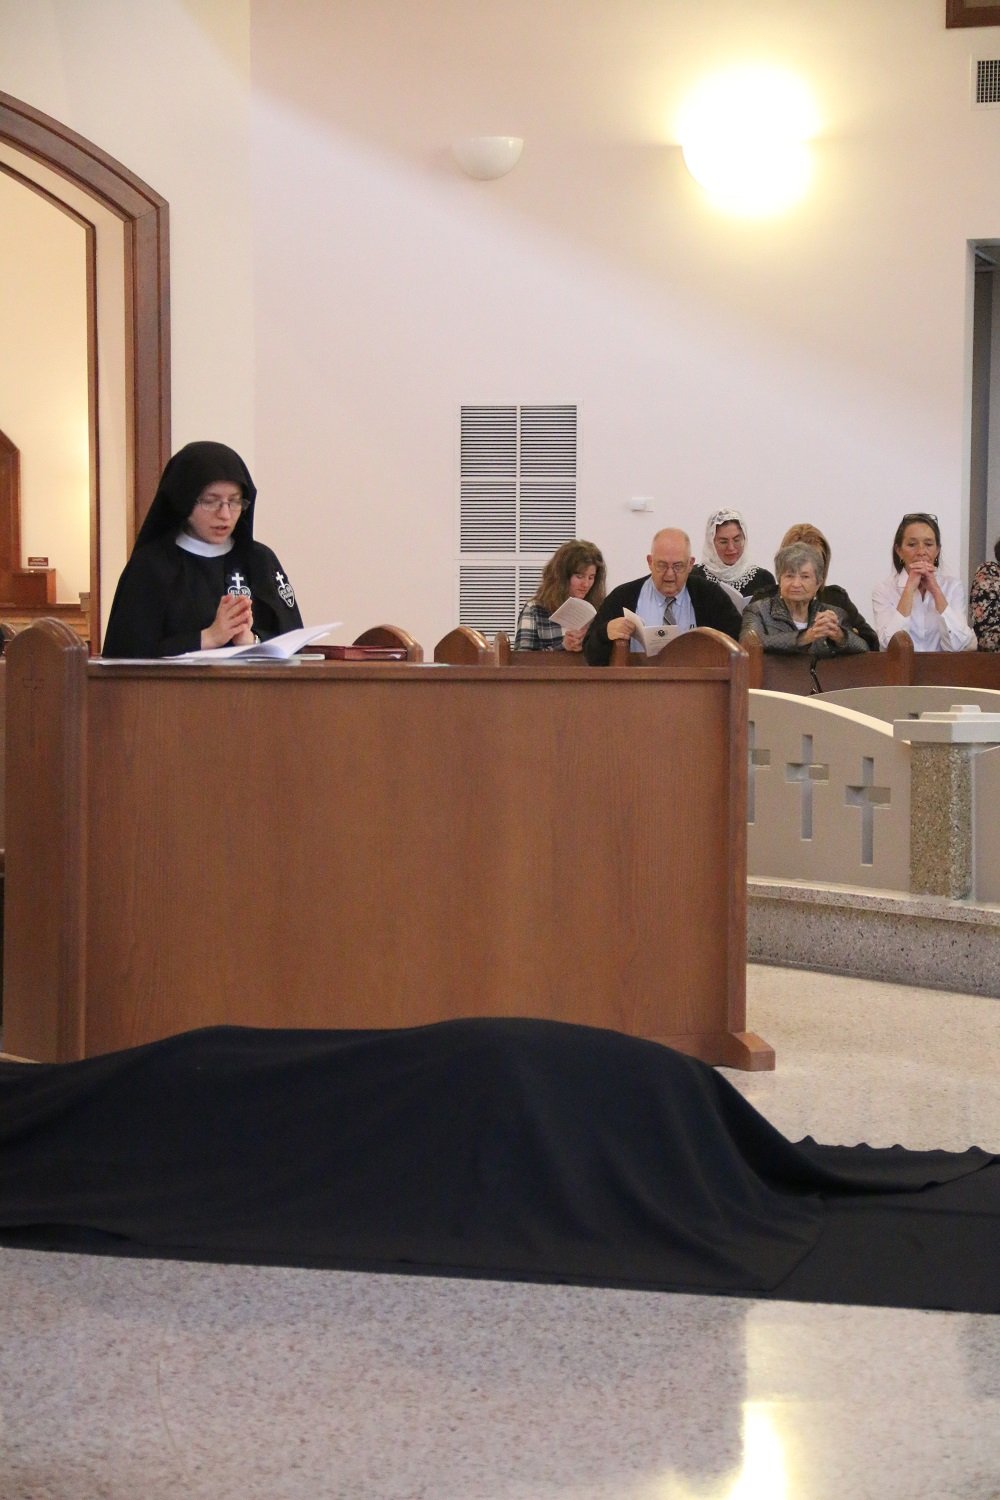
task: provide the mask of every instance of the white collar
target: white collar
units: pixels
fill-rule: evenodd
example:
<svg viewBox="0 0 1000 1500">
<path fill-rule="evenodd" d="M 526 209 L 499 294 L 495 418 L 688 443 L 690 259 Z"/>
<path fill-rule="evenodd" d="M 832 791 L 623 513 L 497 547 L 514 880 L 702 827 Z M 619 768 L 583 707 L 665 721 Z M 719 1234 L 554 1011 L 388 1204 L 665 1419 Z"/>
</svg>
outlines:
<svg viewBox="0 0 1000 1500">
<path fill-rule="evenodd" d="M 181 531 L 174 540 L 177 546 L 195 555 L 206 557 L 219 557 L 227 555 L 233 548 L 234 544 L 231 536 L 221 543 L 210 543 Z"/>
</svg>

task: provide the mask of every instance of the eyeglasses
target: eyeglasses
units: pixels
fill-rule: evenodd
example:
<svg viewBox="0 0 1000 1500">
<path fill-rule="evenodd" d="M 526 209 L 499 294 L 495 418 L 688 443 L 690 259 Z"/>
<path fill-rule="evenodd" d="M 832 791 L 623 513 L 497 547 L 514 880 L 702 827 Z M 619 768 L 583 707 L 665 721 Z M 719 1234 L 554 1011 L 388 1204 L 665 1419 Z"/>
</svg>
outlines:
<svg viewBox="0 0 1000 1500">
<path fill-rule="evenodd" d="M 903 526 L 914 522 L 918 522 L 930 524 L 934 526 L 938 526 L 938 517 L 932 513 L 924 512 L 918 513 L 909 513 L 904 515 L 900 524 Z"/>
<path fill-rule="evenodd" d="M 688 561 L 684 561 L 676 563 L 667 563 L 659 561 L 654 561 L 653 566 L 653 570 L 658 573 L 677 575 L 687 571 L 690 565 Z"/>
<path fill-rule="evenodd" d="M 200 497 L 196 502 L 196 507 L 215 513 L 221 513 L 223 509 L 238 510 L 244 513 L 248 510 L 250 502 L 247 498 L 243 497 L 217 499 L 208 497 Z"/>
</svg>

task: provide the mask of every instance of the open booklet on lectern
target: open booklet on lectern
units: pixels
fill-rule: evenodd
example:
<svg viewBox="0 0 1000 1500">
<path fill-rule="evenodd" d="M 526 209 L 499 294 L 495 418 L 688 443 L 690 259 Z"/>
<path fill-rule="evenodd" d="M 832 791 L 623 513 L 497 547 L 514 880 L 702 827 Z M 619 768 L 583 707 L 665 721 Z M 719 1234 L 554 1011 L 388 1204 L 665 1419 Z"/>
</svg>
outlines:
<svg viewBox="0 0 1000 1500">
<path fill-rule="evenodd" d="M 257 661 L 264 660 L 287 660 L 303 647 L 337 629 L 343 622 L 334 622 L 315 626 L 310 626 L 284 633 L 266 641 L 240 646 L 232 646 L 188 652 L 178 656 L 161 658 L 166 662 L 195 661 L 200 663 L 227 662 L 236 659 Z"/>
</svg>

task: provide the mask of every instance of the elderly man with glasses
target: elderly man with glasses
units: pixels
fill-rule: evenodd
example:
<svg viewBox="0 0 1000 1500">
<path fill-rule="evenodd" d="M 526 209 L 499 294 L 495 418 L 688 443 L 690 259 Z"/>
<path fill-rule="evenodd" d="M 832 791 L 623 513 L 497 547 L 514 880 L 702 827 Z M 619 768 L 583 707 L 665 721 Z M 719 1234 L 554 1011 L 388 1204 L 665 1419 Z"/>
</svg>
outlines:
<svg viewBox="0 0 1000 1500">
<path fill-rule="evenodd" d="M 739 612 L 726 591 L 710 579 L 690 574 L 695 562 L 687 533 L 675 528 L 665 528 L 655 534 L 647 557 L 648 575 L 618 586 L 608 596 L 592 623 L 584 645 L 587 660 L 593 665 L 608 665 L 614 639 L 630 640 L 632 650 L 642 650 L 641 642 L 636 639 L 636 625 L 623 614 L 626 609 L 634 612 L 645 625 L 665 625 L 687 630 L 697 627 L 714 628 L 736 640 L 739 636 L 741 621 Z"/>
</svg>

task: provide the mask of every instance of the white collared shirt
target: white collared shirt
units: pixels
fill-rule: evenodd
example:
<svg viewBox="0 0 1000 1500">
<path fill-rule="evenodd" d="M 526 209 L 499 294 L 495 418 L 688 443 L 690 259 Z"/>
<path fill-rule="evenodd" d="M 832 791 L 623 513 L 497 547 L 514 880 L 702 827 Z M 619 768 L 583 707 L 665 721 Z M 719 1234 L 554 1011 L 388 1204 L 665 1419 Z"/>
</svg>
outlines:
<svg viewBox="0 0 1000 1500">
<path fill-rule="evenodd" d="M 651 575 L 645 580 L 638 597 L 635 612 L 646 625 L 661 625 L 668 600 L 673 603 L 674 624 L 682 630 L 690 630 L 697 627 L 693 603 L 686 586 L 675 596 L 665 596 L 656 588 Z M 630 649 L 637 652 L 643 649 L 642 642 L 633 637 L 630 641 Z"/>
<path fill-rule="evenodd" d="M 914 595 L 910 617 L 899 614 L 898 605 L 908 577 L 905 568 L 877 585 L 872 595 L 874 622 L 881 647 L 886 649 L 892 636 L 899 631 L 909 634 L 915 651 L 960 651 L 976 649 L 976 637 L 967 620 L 965 588 L 960 580 L 939 572 L 935 578 L 948 603 L 944 613 L 939 613 L 932 595 L 918 592 Z"/>
</svg>

